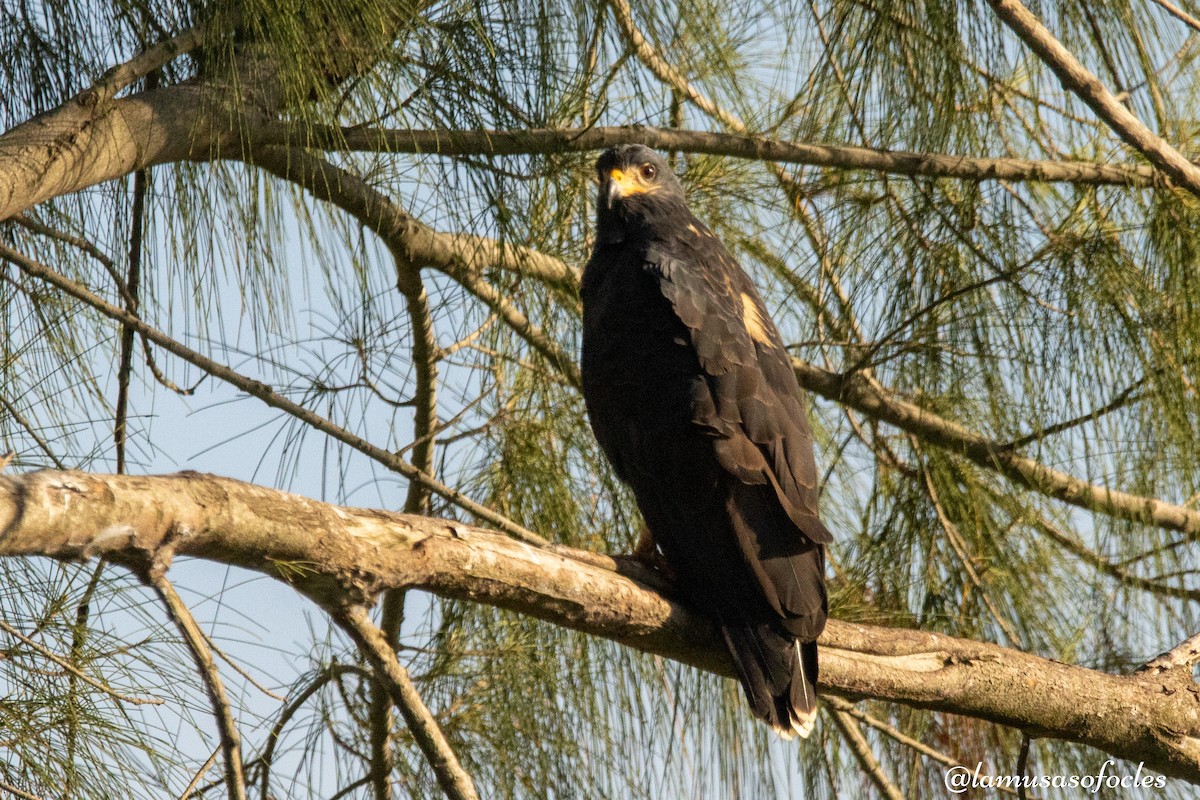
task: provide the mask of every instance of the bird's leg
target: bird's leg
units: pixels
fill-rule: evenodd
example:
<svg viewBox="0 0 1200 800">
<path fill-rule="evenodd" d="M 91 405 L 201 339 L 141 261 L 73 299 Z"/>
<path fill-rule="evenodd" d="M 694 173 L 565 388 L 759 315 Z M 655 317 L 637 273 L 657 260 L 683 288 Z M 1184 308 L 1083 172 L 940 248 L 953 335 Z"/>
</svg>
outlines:
<svg viewBox="0 0 1200 800">
<path fill-rule="evenodd" d="M 676 573 L 659 550 L 653 534 L 648 525 L 643 522 L 640 528 L 638 540 L 631 555 L 636 560 L 661 573 L 673 584 L 676 580 Z"/>
<path fill-rule="evenodd" d="M 654 557 L 659 556 L 656 543 L 648 525 L 643 522 L 640 527 L 639 531 L 638 540 L 632 553 L 632 557 L 649 564 Z"/>
</svg>

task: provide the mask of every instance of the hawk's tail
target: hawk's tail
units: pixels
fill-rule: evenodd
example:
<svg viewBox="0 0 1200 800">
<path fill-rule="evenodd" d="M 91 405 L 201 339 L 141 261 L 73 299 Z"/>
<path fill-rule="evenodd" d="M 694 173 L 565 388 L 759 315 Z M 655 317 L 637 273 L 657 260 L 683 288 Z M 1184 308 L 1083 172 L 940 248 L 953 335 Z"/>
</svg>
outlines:
<svg viewBox="0 0 1200 800">
<path fill-rule="evenodd" d="M 722 631 L 741 683 L 754 714 L 763 720 L 785 739 L 791 739 L 797 734 L 806 738 L 813 729 L 816 713 L 816 685 L 818 673 L 817 647 L 815 642 L 802 642 L 787 634 L 780 633 L 769 622 L 750 625 L 722 625 Z"/>
</svg>

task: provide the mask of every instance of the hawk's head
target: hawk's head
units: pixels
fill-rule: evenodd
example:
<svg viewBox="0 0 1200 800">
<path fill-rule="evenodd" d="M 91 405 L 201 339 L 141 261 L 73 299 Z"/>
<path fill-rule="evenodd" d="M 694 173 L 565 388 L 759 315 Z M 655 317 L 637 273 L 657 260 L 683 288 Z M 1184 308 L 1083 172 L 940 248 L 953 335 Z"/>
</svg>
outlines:
<svg viewBox="0 0 1200 800">
<path fill-rule="evenodd" d="M 660 216 L 674 214 L 687 206 L 682 186 L 664 158 L 654 151 L 642 145 L 633 144 L 614 147 L 604 152 L 599 158 L 596 165 L 599 184 L 598 212 L 599 225 L 602 235 L 607 227 L 635 224 L 650 225 Z"/>
</svg>

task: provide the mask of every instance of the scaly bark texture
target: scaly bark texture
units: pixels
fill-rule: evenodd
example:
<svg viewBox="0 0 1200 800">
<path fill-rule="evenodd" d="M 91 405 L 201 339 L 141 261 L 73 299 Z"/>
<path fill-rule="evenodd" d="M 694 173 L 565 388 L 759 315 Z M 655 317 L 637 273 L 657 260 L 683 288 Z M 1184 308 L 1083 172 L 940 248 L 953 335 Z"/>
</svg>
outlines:
<svg viewBox="0 0 1200 800">
<path fill-rule="evenodd" d="M 712 625 L 670 598 L 657 576 L 636 562 L 558 547 L 536 547 L 496 533 L 451 521 L 381 511 L 340 507 L 224 478 L 193 473 L 146 477 L 44 471 L 0 478 L 0 556 L 48 556 L 61 559 L 103 557 L 141 569 L 180 553 L 253 569 L 284 581 L 327 608 L 342 609 L 389 588 L 420 588 L 445 597 L 492 604 L 725 675 L 733 672 Z M 1084 743 L 1166 774 L 1200 783 L 1200 692 L 1188 669 L 1142 671 L 1129 676 L 1111 675 L 993 645 L 913 630 L 883 628 L 832 620 L 822 638 L 822 691 L 849 697 L 870 697 L 981 718 L 1047 737 Z"/>
</svg>

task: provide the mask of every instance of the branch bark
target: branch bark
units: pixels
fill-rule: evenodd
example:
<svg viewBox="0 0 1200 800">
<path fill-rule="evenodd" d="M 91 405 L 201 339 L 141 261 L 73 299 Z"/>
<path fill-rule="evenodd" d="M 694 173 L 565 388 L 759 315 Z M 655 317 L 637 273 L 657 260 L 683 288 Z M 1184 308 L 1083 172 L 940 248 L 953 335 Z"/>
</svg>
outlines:
<svg viewBox="0 0 1200 800">
<path fill-rule="evenodd" d="M 444 520 L 378 511 L 338 507 L 233 480 L 191 473 L 154 477 L 107 476 L 73 472 L 46 471 L 0 478 L 0 556 L 48 556 L 67 560 L 100 556 L 138 568 L 168 552 L 249 568 L 278 578 L 327 608 L 366 601 L 389 588 L 423 589 L 448 598 L 481 602 L 525 614 L 727 676 L 733 671 L 712 624 L 652 587 L 657 577 L 638 563 L 560 547 L 541 548 L 489 531 Z M 822 639 L 822 691 L 852 698 L 870 697 L 928 709 L 966 715 L 1017 728 L 1035 737 L 1052 737 L 1086 744 L 1174 777 L 1200 784 L 1200 699 L 1191 678 L 1176 671 L 1110 675 L 990 644 L 914 630 L 895 629 L 831 620 Z"/>
</svg>

